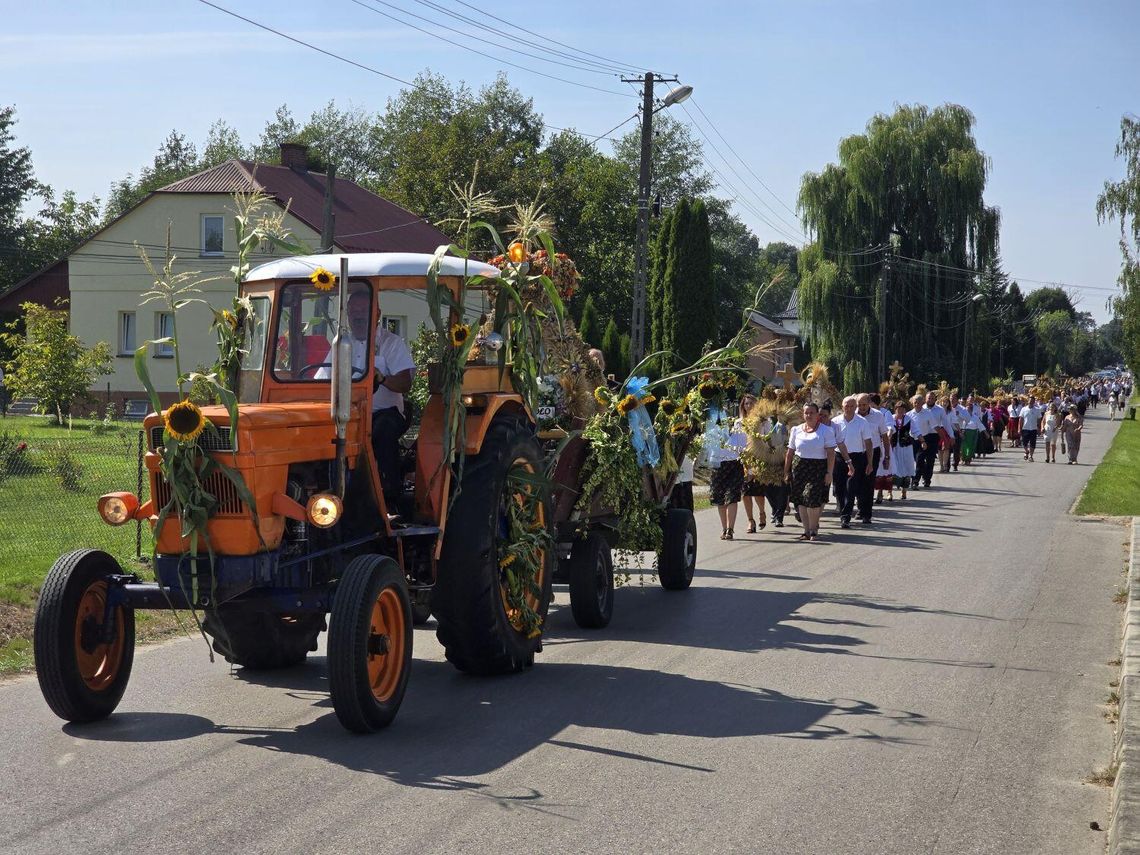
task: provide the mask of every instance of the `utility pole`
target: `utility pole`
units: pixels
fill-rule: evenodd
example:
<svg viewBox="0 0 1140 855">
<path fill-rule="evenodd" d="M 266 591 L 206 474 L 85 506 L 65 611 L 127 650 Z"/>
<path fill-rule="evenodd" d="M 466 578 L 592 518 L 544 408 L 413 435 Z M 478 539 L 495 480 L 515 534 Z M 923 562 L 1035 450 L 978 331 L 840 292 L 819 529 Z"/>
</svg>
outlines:
<svg viewBox="0 0 1140 855">
<path fill-rule="evenodd" d="M 622 78 L 622 82 L 641 82 L 643 86 L 640 163 L 637 205 L 637 221 L 634 283 L 631 313 L 631 366 L 639 363 L 645 354 L 645 319 L 647 296 L 649 219 L 650 215 L 650 198 L 652 179 L 652 118 L 655 111 L 653 90 L 655 82 L 678 82 L 678 77 L 666 78 L 647 71 L 642 78 Z M 678 102 L 688 96 L 687 92 L 672 100 L 666 99 L 665 106 Z"/>
<path fill-rule="evenodd" d="M 332 253 L 335 236 L 334 188 L 336 168 L 335 164 L 331 163 L 327 167 L 324 199 L 323 222 L 321 237 L 321 251 L 325 253 Z"/>
<path fill-rule="evenodd" d="M 890 259 L 888 255 L 884 260 L 879 279 L 878 310 L 878 377 L 879 381 L 886 379 L 886 356 L 885 352 L 887 339 L 886 332 L 886 300 L 888 292 L 888 278 L 890 270 Z"/>
</svg>

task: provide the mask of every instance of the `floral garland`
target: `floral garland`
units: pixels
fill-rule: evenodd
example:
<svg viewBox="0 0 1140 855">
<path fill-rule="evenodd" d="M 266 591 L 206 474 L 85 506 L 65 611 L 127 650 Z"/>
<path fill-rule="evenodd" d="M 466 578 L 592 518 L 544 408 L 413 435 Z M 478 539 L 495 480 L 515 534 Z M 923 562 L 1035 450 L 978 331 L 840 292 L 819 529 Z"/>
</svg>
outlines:
<svg viewBox="0 0 1140 855">
<path fill-rule="evenodd" d="M 539 600 L 543 594 L 537 582 L 545 557 L 554 547 L 553 539 L 547 527 L 538 521 L 538 504 L 541 500 L 542 487 L 531 478 L 508 477 L 509 498 L 507 502 L 507 517 L 506 536 L 497 541 L 499 566 L 505 586 L 508 619 L 514 628 L 530 639 L 541 635 L 542 619 L 531 605 L 530 599 Z"/>
</svg>

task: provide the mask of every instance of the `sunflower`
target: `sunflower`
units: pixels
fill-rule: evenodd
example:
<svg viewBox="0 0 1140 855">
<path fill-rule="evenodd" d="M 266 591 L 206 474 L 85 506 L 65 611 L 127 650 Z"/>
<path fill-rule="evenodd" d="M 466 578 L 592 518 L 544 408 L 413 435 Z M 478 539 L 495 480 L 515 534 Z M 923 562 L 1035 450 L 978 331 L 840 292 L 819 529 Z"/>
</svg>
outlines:
<svg viewBox="0 0 1140 855">
<path fill-rule="evenodd" d="M 594 399 L 601 407 L 609 406 L 611 402 L 611 398 L 609 392 L 605 387 L 600 386 L 595 388 L 594 393 Z"/>
<path fill-rule="evenodd" d="M 640 404 L 638 398 L 632 394 L 628 394 L 618 402 L 616 406 L 620 413 L 627 415 L 637 408 Z"/>
<path fill-rule="evenodd" d="M 716 385 L 712 382 L 705 381 L 701 383 L 698 388 L 701 397 L 706 400 L 710 400 L 715 397 L 716 397 L 719 391 Z"/>
<path fill-rule="evenodd" d="M 171 406 L 164 415 L 165 430 L 175 439 L 184 442 L 192 442 L 202 433 L 205 428 L 207 421 L 198 405 L 187 399 L 179 402 Z"/>
<path fill-rule="evenodd" d="M 653 403 L 657 400 L 655 396 L 651 394 L 647 394 L 646 396 L 641 399 L 641 403 L 646 406 L 647 406 Z"/>
<path fill-rule="evenodd" d="M 670 428 L 670 433 L 674 435 L 680 435 L 686 433 L 690 427 L 686 420 L 682 420 L 674 423 Z"/>
<path fill-rule="evenodd" d="M 678 406 L 676 402 L 671 399 L 665 398 L 660 403 L 660 408 L 663 413 L 668 416 L 671 416 L 677 412 Z"/>
<path fill-rule="evenodd" d="M 224 323 L 233 330 L 236 330 L 238 325 L 238 318 L 233 312 L 227 309 L 222 311 L 221 315 Z"/>
<path fill-rule="evenodd" d="M 508 553 L 500 559 L 499 564 L 500 568 L 506 568 L 515 562 L 517 556 L 513 553 Z"/>
<path fill-rule="evenodd" d="M 457 348 L 461 347 L 467 340 L 470 334 L 470 326 L 465 324 L 457 323 L 451 327 L 450 335 L 453 346 Z"/>
<path fill-rule="evenodd" d="M 310 275 L 310 280 L 317 289 L 323 291 L 329 291 L 333 289 L 337 282 L 337 276 L 321 267 L 319 267 Z"/>
<path fill-rule="evenodd" d="M 720 375 L 720 383 L 724 388 L 728 389 L 736 387 L 738 383 L 738 377 L 733 372 L 726 372 Z"/>
</svg>

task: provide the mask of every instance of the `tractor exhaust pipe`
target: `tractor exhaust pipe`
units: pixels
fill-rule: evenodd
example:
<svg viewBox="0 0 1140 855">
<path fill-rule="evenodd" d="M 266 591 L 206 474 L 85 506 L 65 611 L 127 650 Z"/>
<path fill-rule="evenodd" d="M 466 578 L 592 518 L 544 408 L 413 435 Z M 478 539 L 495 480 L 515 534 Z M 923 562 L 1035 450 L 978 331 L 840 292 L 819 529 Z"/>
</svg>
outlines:
<svg viewBox="0 0 1140 855">
<path fill-rule="evenodd" d="M 336 494 L 343 500 L 346 488 L 346 431 L 350 413 L 351 391 L 352 353 L 351 333 L 347 319 L 348 287 L 348 259 L 343 255 L 340 260 L 337 323 L 332 349 L 332 385 L 331 414 L 335 427 L 336 473 Z"/>
</svg>

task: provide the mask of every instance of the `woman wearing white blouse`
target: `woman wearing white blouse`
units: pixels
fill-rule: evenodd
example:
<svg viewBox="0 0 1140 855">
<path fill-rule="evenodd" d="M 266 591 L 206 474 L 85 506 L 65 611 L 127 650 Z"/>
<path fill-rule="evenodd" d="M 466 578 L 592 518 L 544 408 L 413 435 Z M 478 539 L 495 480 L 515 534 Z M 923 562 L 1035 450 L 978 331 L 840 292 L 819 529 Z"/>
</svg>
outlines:
<svg viewBox="0 0 1140 855">
<path fill-rule="evenodd" d="M 818 536 L 819 521 L 825 496 L 830 486 L 836 445 L 835 433 L 831 430 L 820 426 L 818 405 L 808 401 L 803 408 L 804 424 L 792 427 L 785 459 L 785 478 L 791 485 L 791 499 L 798 508 L 804 531 L 799 540 L 815 540 Z"/>
</svg>

